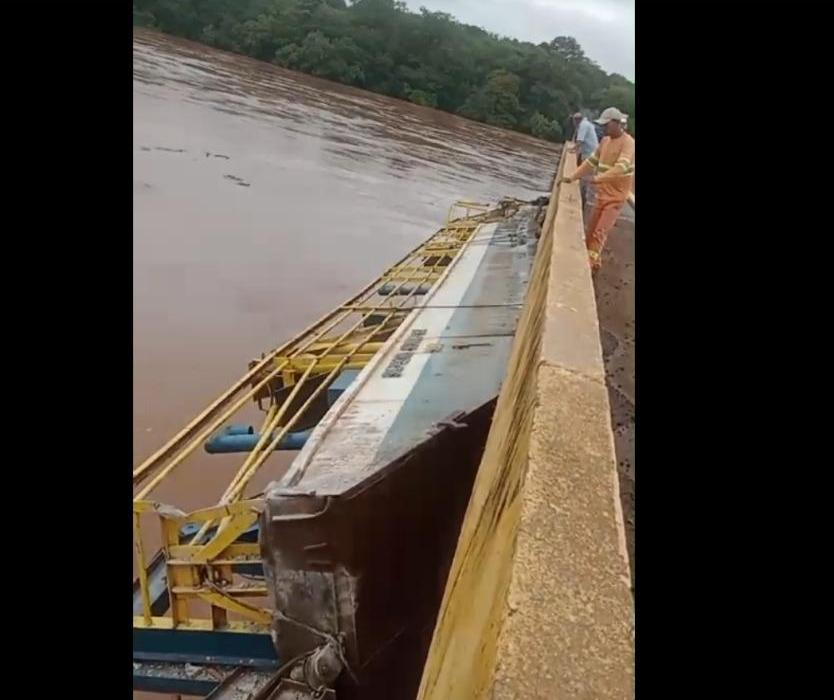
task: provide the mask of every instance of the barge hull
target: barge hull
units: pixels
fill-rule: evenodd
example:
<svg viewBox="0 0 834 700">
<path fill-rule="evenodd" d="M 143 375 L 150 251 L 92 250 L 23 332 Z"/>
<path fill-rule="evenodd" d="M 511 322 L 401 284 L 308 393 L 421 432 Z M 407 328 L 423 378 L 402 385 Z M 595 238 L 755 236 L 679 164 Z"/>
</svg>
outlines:
<svg viewBox="0 0 834 700">
<path fill-rule="evenodd" d="M 511 350 L 535 252 L 539 209 L 527 205 L 502 222 L 482 225 L 442 281 L 406 321 L 320 422 L 285 477 L 266 490 L 266 506 L 261 517 L 261 548 L 268 585 L 275 604 L 273 635 L 281 659 L 301 657 L 329 642 L 340 647 L 345 668 L 335 685 L 339 700 L 414 697 L 461 524 Z"/>
</svg>

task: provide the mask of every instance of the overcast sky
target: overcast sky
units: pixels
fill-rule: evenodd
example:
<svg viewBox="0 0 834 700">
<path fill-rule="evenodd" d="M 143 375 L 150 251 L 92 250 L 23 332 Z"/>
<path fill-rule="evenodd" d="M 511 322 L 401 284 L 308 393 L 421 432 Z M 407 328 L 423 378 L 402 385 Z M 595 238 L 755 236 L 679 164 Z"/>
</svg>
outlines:
<svg viewBox="0 0 834 700">
<path fill-rule="evenodd" d="M 410 9 L 415 12 L 423 5 L 429 10 L 447 12 L 465 24 L 474 24 L 494 33 L 536 43 L 550 40 L 557 36 L 572 36 L 579 42 L 586 54 L 607 72 L 616 72 L 634 81 L 634 0 L 405 0 Z"/>
</svg>

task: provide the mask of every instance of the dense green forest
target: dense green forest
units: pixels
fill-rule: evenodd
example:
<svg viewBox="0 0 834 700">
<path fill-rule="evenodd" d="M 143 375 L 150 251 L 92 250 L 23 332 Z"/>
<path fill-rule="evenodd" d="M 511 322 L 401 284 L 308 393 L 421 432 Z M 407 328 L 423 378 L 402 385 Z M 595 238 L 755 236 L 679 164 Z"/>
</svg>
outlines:
<svg viewBox="0 0 834 700">
<path fill-rule="evenodd" d="M 321 77 L 466 116 L 476 120 L 557 141 L 570 136 L 570 115 L 578 109 L 597 110 L 614 105 L 630 115 L 633 132 L 635 85 L 619 74 L 608 74 L 586 56 L 576 40 L 562 35 L 539 45 L 498 36 L 476 27 L 460 24 L 449 14 L 422 9 L 417 14 L 396 0 L 166 0 L 134 0 L 133 9 L 134 23 Z"/>
</svg>

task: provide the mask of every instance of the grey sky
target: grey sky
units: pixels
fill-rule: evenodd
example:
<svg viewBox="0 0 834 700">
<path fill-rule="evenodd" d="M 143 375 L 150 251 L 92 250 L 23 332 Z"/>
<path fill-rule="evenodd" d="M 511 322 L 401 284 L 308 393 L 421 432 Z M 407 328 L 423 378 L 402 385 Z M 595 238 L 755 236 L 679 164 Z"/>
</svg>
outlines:
<svg viewBox="0 0 834 700">
<path fill-rule="evenodd" d="M 447 12 L 465 24 L 474 24 L 494 33 L 536 43 L 548 41 L 557 36 L 572 36 L 579 42 L 587 55 L 609 73 L 616 72 L 634 81 L 634 0 L 406 0 L 408 7 L 415 12 L 423 5 L 429 10 Z"/>
</svg>

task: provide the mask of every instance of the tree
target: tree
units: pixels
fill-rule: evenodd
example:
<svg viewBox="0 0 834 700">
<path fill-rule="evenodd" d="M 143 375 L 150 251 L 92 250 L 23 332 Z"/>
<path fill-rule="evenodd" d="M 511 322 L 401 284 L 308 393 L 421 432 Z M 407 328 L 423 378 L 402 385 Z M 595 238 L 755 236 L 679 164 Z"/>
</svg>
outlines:
<svg viewBox="0 0 834 700">
<path fill-rule="evenodd" d="M 529 124 L 532 135 L 536 137 L 558 142 L 563 139 L 563 131 L 557 120 L 550 120 L 540 113 L 536 112 L 531 119 Z"/>
<path fill-rule="evenodd" d="M 598 92 L 593 99 L 594 105 L 600 109 L 604 109 L 611 106 L 615 106 L 623 112 L 629 115 L 634 115 L 635 99 L 635 95 L 633 87 L 618 86 L 610 86 Z"/>
<path fill-rule="evenodd" d="M 490 73 L 484 86 L 470 96 L 461 108 L 460 113 L 465 116 L 497 126 L 509 128 L 516 126 L 521 112 L 521 106 L 518 99 L 520 83 L 518 76 L 503 69 L 498 69 Z"/>
<path fill-rule="evenodd" d="M 349 84 L 361 83 L 364 78 L 362 70 L 357 61 L 359 52 L 355 44 L 348 38 L 332 41 L 321 32 L 317 31 L 307 35 L 301 45 L 291 44 L 278 50 L 276 54 L 276 61 L 283 66 Z"/>
<path fill-rule="evenodd" d="M 577 41 L 573 37 L 560 36 L 553 39 L 549 45 L 552 51 L 569 62 L 577 63 L 581 63 L 587 60 L 583 50 Z"/>
<path fill-rule="evenodd" d="M 406 91 L 406 95 L 408 100 L 415 104 L 430 107 L 437 107 L 437 97 L 434 93 L 426 92 L 425 91 L 408 87 Z"/>
</svg>

